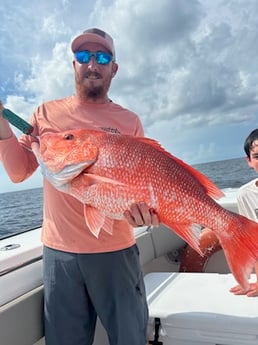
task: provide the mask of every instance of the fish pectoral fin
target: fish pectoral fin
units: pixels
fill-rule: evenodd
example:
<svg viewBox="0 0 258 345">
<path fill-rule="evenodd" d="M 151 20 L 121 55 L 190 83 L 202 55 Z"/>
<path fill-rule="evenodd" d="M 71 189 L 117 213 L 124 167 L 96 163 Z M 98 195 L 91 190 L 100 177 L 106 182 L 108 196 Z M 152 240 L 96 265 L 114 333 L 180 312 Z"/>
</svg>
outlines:
<svg viewBox="0 0 258 345">
<path fill-rule="evenodd" d="M 84 205 L 84 215 L 86 224 L 89 229 L 93 235 L 97 238 L 99 237 L 99 232 L 100 234 L 101 229 L 111 235 L 113 234 L 113 228 L 114 220 L 108 217 L 107 217 L 101 212 L 97 209 L 93 207 L 86 205 Z"/>
<path fill-rule="evenodd" d="M 87 183 L 90 185 L 95 184 L 99 184 L 106 183 L 118 185 L 123 185 L 125 184 L 121 182 L 113 179 L 97 175 L 89 173 L 85 173 L 84 171 L 83 176 L 87 179 Z"/>
<path fill-rule="evenodd" d="M 84 215 L 86 224 L 89 229 L 93 235 L 97 238 L 99 237 L 99 234 L 105 222 L 105 215 L 95 208 L 87 205 L 84 205 Z"/>
<path fill-rule="evenodd" d="M 169 227 L 174 231 L 183 239 L 196 251 L 202 256 L 203 256 L 202 250 L 200 249 L 199 244 L 200 235 L 202 227 L 198 224 L 186 223 L 176 223 L 174 224 L 170 224 Z"/>
<path fill-rule="evenodd" d="M 109 234 L 112 235 L 113 233 L 113 228 L 114 220 L 108 217 L 105 217 L 105 221 L 103 225 L 103 230 Z"/>
</svg>

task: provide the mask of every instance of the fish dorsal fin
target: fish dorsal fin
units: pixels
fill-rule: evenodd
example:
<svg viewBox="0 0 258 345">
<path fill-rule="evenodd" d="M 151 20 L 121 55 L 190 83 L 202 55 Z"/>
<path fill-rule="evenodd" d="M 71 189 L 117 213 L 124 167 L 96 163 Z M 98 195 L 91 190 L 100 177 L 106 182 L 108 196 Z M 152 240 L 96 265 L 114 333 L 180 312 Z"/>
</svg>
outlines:
<svg viewBox="0 0 258 345">
<path fill-rule="evenodd" d="M 150 145 L 167 156 L 168 157 L 174 160 L 174 161 L 185 169 L 195 177 L 205 189 L 207 194 L 211 197 L 215 199 L 218 199 L 224 196 L 224 193 L 206 176 L 197 170 L 178 158 L 174 156 L 163 148 L 159 142 L 153 139 L 148 138 L 144 137 L 136 137 L 135 139 L 139 141 L 147 144 Z"/>
</svg>

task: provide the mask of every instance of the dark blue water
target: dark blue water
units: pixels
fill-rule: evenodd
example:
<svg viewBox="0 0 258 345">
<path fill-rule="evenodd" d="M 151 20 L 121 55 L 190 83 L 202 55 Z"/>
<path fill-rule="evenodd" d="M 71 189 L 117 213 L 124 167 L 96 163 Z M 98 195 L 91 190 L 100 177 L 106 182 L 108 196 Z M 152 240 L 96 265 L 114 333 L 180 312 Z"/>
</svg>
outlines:
<svg viewBox="0 0 258 345">
<path fill-rule="evenodd" d="M 12 234 L 22 232 L 41 226 L 42 222 L 42 191 L 41 187 L 36 189 L 33 189 L 0 194 L 0 238 L 2 238 Z M 193 166 L 196 168 L 207 176 L 221 189 L 230 188 L 237 188 L 243 184 L 257 177 L 257 175 L 253 170 L 249 168 L 244 158 L 233 159 L 200 164 Z"/>
<path fill-rule="evenodd" d="M 194 167 L 203 173 L 211 179 L 220 189 L 231 188 L 237 188 L 253 179 L 258 177 L 257 173 L 252 169 L 248 165 L 245 158 L 236 158 L 234 159 L 211 162 L 194 165 Z"/>
<path fill-rule="evenodd" d="M 36 188 L 32 189 L 0 194 L 0 238 L 2 238 L 12 234 L 23 232 L 37 227 L 41 226 L 42 222 L 42 203 L 43 199 L 42 194 L 42 188 Z"/>
</svg>

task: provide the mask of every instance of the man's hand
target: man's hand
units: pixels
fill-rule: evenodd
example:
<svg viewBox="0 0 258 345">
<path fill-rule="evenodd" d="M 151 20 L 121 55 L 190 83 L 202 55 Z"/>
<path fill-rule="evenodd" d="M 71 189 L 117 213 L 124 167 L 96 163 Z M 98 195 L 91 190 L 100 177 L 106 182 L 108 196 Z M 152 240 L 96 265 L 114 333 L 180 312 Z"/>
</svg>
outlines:
<svg viewBox="0 0 258 345">
<path fill-rule="evenodd" d="M 157 215 L 153 209 L 149 209 L 145 202 L 141 202 L 140 203 L 136 203 L 131 206 L 130 210 L 125 211 L 124 215 L 127 220 L 131 226 L 135 227 L 146 226 L 151 226 L 151 225 L 156 227 L 159 226 L 159 220 Z"/>
</svg>

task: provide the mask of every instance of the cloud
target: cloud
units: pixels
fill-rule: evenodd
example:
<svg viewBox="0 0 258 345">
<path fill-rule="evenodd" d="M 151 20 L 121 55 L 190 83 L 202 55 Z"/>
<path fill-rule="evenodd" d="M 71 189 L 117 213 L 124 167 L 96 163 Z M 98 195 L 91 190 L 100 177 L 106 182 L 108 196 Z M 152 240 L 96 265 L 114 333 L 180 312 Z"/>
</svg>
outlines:
<svg viewBox="0 0 258 345">
<path fill-rule="evenodd" d="M 132 1 L 125 2 L 117 1 L 98 12 L 99 20 L 105 24 L 112 14 L 116 20 L 111 26 L 118 44 L 120 53 L 125 59 L 120 61 L 120 78 L 116 84 L 116 89 L 126 97 L 121 98 L 127 106 L 134 109 L 141 114 L 145 127 L 150 126 L 153 122 L 169 119 L 172 123 L 176 122 L 181 127 L 206 125 L 244 122 L 253 119 L 257 105 L 257 90 L 253 78 L 256 67 L 255 57 L 258 52 L 255 43 L 255 14 L 254 10 L 257 6 L 251 1 L 245 4 L 245 11 L 235 11 L 235 6 L 239 5 L 242 10 L 241 2 L 235 1 L 230 1 L 226 4 L 218 1 L 212 10 L 204 6 L 205 2 L 193 1 L 163 1 L 156 3 L 149 1 L 140 2 Z M 238 49 L 244 37 L 246 46 L 252 49 L 251 55 L 254 59 L 249 66 L 246 56 L 246 51 Z M 246 20 L 246 12 L 250 20 L 246 26 L 237 25 Z M 257 71 L 254 78 L 257 80 Z"/>
<path fill-rule="evenodd" d="M 29 76 L 21 74 L 16 76 L 16 88 L 21 91 L 27 94 L 36 95 L 36 101 L 41 103 L 41 102 L 53 99 L 53 93 L 57 99 L 69 95 L 74 92 L 74 81 L 72 65 L 72 57 L 67 43 L 56 43 L 52 50 L 52 54 L 49 58 L 42 61 L 40 54 L 34 56 L 31 61 L 31 72 Z"/>
</svg>

